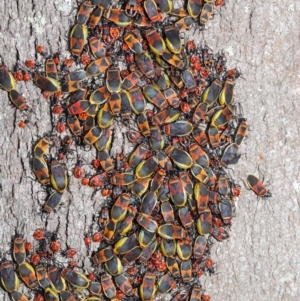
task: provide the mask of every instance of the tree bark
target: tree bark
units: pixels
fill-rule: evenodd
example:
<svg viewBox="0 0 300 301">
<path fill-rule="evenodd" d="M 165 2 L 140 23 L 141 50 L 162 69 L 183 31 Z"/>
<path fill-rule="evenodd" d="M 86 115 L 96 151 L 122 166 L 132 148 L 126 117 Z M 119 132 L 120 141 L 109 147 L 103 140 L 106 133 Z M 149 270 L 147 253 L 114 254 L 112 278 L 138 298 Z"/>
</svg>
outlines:
<svg viewBox="0 0 300 301">
<path fill-rule="evenodd" d="M 299 301 L 300 288 L 300 258 L 298 244 L 300 237 L 299 201 L 297 196 L 300 191 L 299 169 L 300 141 L 299 136 L 300 120 L 299 116 L 300 110 L 296 102 L 300 94 L 299 74 L 300 66 L 299 35 L 300 31 L 299 2 L 284 0 L 280 2 L 274 0 L 260 1 L 247 0 L 237 1 L 228 0 L 225 7 L 218 8 L 213 20 L 209 24 L 207 31 L 192 33 L 198 43 L 206 44 L 216 52 L 223 50 L 226 55 L 229 68 L 239 67 L 244 77 L 237 80 L 235 89 L 236 103 L 240 103 L 251 130 L 242 148 L 243 157 L 234 168 L 234 179 L 245 179 L 248 174 L 258 173 L 258 165 L 269 181 L 273 197 L 257 201 L 254 193 L 243 189 L 228 241 L 214 244 L 212 258 L 217 262 L 217 274 L 210 277 L 201 276 L 200 281 L 207 294 L 211 295 L 212 300 L 234 301 L 247 300 L 278 300 Z M 39 89 L 30 82 L 17 84 L 17 89 L 23 94 L 32 110 L 29 124 L 23 130 L 17 126 L 23 115 L 12 107 L 5 91 L 0 90 L 2 104 L 0 108 L 0 147 L 1 199 L 0 214 L 1 218 L 0 237 L 2 254 L 10 249 L 11 237 L 16 230 L 8 224 L 16 225 L 26 218 L 25 238 L 31 242 L 34 229 L 46 227 L 50 231 L 59 227 L 59 237 L 62 242 L 62 248 L 73 247 L 79 251 L 78 264 L 88 273 L 90 266 L 87 249 L 83 242 L 84 233 L 89 231 L 92 224 L 96 227 L 95 217 L 101 207 L 101 194 L 88 187 L 84 187 L 71 175 L 68 192 L 64 193 L 64 204 L 55 214 L 43 215 L 40 210 L 47 194 L 34 178 L 30 162 L 34 142 L 52 129 L 49 101 L 44 99 Z M 27 58 L 35 58 L 36 45 L 43 45 L 54 53 L 59 51 L 62 57 L 68 57 L 67 36 L 70 25 L 74 24 L 77 4 L 75 0 L 29 1 L 0 1 L 0 52 L 7 67 L 11 70 L 16 61 L 24 62 Z M 72 173 L 77 157 L 71 154 L 67 164 L 68 174 Z M 90 162 L 96 152 L 86 153 L 77 149 L 84 162 Z M 0 290 L 0 300 L 9 300 L 8 294 Z M 90 249 L 97 249 L 96 243 Z"/>
</svg>

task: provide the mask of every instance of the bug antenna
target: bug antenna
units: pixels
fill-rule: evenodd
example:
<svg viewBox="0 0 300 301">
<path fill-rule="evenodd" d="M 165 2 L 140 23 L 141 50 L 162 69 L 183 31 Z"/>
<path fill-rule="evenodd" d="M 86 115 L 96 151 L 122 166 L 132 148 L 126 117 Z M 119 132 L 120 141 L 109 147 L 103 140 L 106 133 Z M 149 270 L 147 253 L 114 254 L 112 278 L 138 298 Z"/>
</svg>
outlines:
<svg viewBox="0 0 300 301">
<path fill-rule="evenodd" d="M 262 178 L 262 182 L 264 182 L 264 175 L 260 169 L 259 164 L 258 167 L 258 171 L 259 173 Z"/>
<path fill-rule="evenodd" d="M 244 180 L 243 179 L 239 177 L 239 179 L 243 182 L 244 186 L 247 190 L 251 190 Z"/>
</svg>

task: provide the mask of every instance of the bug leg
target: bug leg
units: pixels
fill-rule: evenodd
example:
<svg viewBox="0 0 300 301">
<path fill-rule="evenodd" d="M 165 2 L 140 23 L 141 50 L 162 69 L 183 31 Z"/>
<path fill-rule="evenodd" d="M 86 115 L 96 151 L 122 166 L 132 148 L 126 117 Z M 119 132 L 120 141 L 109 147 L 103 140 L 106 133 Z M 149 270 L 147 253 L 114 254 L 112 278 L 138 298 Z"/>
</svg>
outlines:
<svg viewBox="0 0 300 301">
<path fill-rule="evenodd" d="M 255 222 L 254 224 L 256 214 L 257 212 L 258 205 L 259 201 L 258 203 L 259 199 L 259 197 L 257 197 L 257 202 L 254 214 L 253 218 L 252 227 L 251 231 L 253 231 L 253 229 Z"/>
<path fill-rule="evenodd" d="M 273 208 L 270 202 L 270 209 L 269 206 L 268 202 L 265 202 L 269 212 L 271 214 L 274 216 L 274 212 L 275 213 Z"/>
<path fill-rule="evenodd" d="M 258 165 L 258 170 L 260 175 L 262 178 L 262 182 L 264 182 L 264 175 L 261 171 Z"/>
</svg>

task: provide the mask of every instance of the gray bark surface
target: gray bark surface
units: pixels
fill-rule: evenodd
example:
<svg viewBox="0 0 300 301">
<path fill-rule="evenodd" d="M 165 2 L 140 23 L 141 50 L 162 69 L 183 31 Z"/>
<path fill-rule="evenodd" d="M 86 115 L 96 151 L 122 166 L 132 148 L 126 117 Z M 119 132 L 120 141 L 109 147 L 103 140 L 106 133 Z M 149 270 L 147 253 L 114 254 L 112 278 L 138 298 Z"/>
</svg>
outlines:
<svg viewBox="0 0 300 301">
<path fill-rule="evenodd" d="M 237 1 L 227 0 L 226 6 L 217 9 L 215 17 L 209 24 L 209 29 L 195 35 L 195 40 L 210 47 L 216 52 L 223 50 L 227 57 L 229 68 L 239 67 L 245 80 L 238 78 L 235 91 L 236 101 L 242 104 L 244 115 L 252 128 L 242 148 L 243 157 L 234 168 L 234 178 L 246 178 L 248 174 L 257 174 L 258 165 L 269 181 L 272 198 L 257 201 L 254 193 L 243 189 L 228 241 L 214 244 L 212 257 L 217 264 L 217 274 L 210 277 L 201 276 L 200 281 L 207 294 L 211 295 L 212 300 L 235 301 L 245 300 L 298 301 L 300 292 L 300 254 L 299 249 L 300 233 L 299 202 L 298 195 L 300 191 L 299 168 L 300 143 L 299 132 L 300 124 L 298 99 L 300 95 L 300 53 L 299 49 L 300 23 L 300 3 L 296 1 L 257 1 L 249 0 Z M 88 231 L 101 206 L 101 196 L 99 192 L 93 194 L 93 189 L 80 186 L 80 181 L 70 177 L 69 193 L 64 193 L 64 204 L 57 213 L 46 216 L 39 213 L 46 194 L 39 183 L 35 181 L 30 164 L 33 143 L 51 129 L 51 121 L 49 104 L 33 84 L 23 82 L 16 87 L 25 97 L 33 111 L 30 115 L 30 124 L 23 130 L 17 126 L 22 114 L 11 106 L 6 91 L 0 90 L 1 105 L 0 110 L 0 176 L 1 180 L 0 233 L 0 251 L 4 253 L 10 249 L 10 242 L 15 230 L 4 221 L 16 225 L 26 217 L 25 238 L 33 242 L 32 234 L 35 229 L 44 227 L 46 221 L 47 230 L 55 230 L 58 224 L 62 248 L 73 247 L 79 251 L 78 262 L 85 272 L 89 272 L 89 260 L 86 256 L 87 250 L 83 243 L 83 234 Z M 76 0 L 60 0 L 50 1 L 40 0 L 22 1 L 0 1 L 0 53 L 10 70 L 18 59 L 22 62 L 29 58 L 34 58 L 37 45 L 51 46 L 53 53 L 60 51 L 63 58 L 67 56 L 67 35 L 70 24 L 74 23 Z M 71 154 L 67 166 L 70 176 L 77 159 Z M 9 300 L 8 294 L 0 290 L 0 300 Z M 82 159 L 89 163 L 95 152 L 91 152 Z M 97 249 L 96 243 L 90 248 Z"/>
</svg>

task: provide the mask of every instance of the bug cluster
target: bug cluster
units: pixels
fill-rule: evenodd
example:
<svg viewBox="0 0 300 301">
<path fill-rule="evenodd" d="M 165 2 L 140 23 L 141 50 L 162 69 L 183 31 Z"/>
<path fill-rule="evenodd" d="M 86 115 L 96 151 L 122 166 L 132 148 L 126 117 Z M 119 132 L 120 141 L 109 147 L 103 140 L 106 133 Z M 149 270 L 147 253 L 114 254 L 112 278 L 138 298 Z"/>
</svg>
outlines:
<svg viewBox="0 0 300 301">
<path fill-rule="evenodd" d="M 204 294 L 198 280 L 203 273 L 214 273 L 215 264 L 209 255 L 213 240 L 221 241 L 228 238 L 236 201 L 240 195 L 240 187 L 228 173 L 227 165 L 238 163 L 240 156 L 239 149 L 247 133 L 248 125 L 234 99 L 235 80 L 241 75 L 238 69 L 227 69 L 225 54 L 216 54 L 208 47 L 187 39 L 184 33 L 191 28 L 204 28 L 212 16 L 215 7 L 224 5 L 223 0 L 190 0 L 181 8 L 174 8 L 171 0 L 128 0 L 113 6 L 109 0 L 84 1 L 79 7 L 76 22 L 69 32 L 70 57 L 61 62 L 58 55 L 48 55 L 41 45 L 37 48 L 41 61 L 28 60 L 12 74 L 4 65 L 0 65 L 0 84 L 16 107 L 23 111 L 28 107 L 26 101 L 16 89 L 15 80 L 32 80 L 42 91 L 45 98 L 50 98 L 54 132 L 39 139 L 33 148 L 32 167 L 37 180 L 51 191 L 43 207 L 47 214 L 58 210 L 64 192 L 68 185 L 68 174 L 64 164 L 69 152 L 97 150 L 97 154 L 92 163 L 94 175 L 87 175 L 82 159 L 75 165 L 71 176 L 81 179 L 81 183 L 100 191 L 106 199 L 99 214 L 98 231 L 92 238 L 85 236 L 84 241 L 87 246 L 93 241 L 99 243 L 98 251 L 91 255 L 95 273 L 87 275 L 78 271 L 73 260 L 77 250 L 70 248 L 62 252 L 57 235 L 38 228 L 33 235 L 39 244 L 34 248 L 19 235 L 13 239 L 13 256 L 15 264 L 6 260 L 0 267 L 2 285 L 14 301 L 28 300 L 24 294 L 18 292 L 19 282 L 15 269 L 27 287 L 35 292 L 34 301 L 109 300 L 134 300 L 151 301 L 158 295 L 171 300 L 209 301 L 210 297 Z M 126 129 L 125 143 L 132 146 L 130 153 L 121 153 L 114 157 L 111 153 L 116 123 Z M 57 253 L 70 259 L 68 267 L 58 263 L 56 257 Z M 48 151 L 56 148 L 56 159 L 49 159 Z M 53 140 L 58 134 L 62 137 L 58 147 Z M 75 145 L 77 150 L 71 150 L 71 145 Z"/>
</svg>

